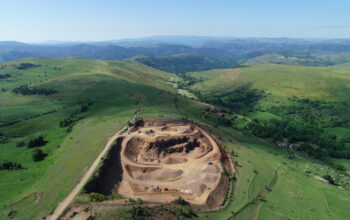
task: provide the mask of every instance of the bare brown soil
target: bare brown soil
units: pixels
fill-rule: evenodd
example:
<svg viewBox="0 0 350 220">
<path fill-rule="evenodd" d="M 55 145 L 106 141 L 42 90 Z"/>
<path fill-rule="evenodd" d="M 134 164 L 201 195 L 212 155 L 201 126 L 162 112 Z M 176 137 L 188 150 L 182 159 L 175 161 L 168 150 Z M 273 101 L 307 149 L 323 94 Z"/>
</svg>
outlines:
<svg viewBox="0 0 350 220">
<path fill-rule="evenodd" d="M 196 125 L 173 120 L 144 120 L 144 125 L 130 128 L 123 136 L 124 138 L 121 144 L 121 163 L 124 170 L 121 183 L 119 184 L 118 193 L 126 197 L 136 198 L 140 198 L 145 201 L 162 202 L 169 202 L 181 196 L 188 202 L 199 205 L 206 204 L 208 197 L 220 182 L 223 169 L 221 160 L 222 156 L 219 147 L 212 137 L 205 131 Z"/>
<path fill-rule="evenodd" d="M 228 153 L 219 147 L 216 140 L 204 130 L 195 124 L 173 120 L 144 120 L 143 123 L 131 127 L 119 138 L 117 143 L 113 146 L 95 178 L 84 188 L 88 192 L 96 192 L 106 195 L 118 193 L 128 198 L 141 199 L 148 205 L 172 202 L 180 196 L 194 207 L 205 210 L 218 208 L 222 203 L 229 188 L 229 177 L 224 174 L 234 172 L 233 164 Z M 76 210 L 80 213 L 79 209 L 94 206 L 92 202 L 91 204 L 77 206 L 66 213 L 65 218 Z M 110 203 L 116 206 L 123 206 L 123 201 L 106 201 L 98 204 L 100 208 Z"/>
</svg>

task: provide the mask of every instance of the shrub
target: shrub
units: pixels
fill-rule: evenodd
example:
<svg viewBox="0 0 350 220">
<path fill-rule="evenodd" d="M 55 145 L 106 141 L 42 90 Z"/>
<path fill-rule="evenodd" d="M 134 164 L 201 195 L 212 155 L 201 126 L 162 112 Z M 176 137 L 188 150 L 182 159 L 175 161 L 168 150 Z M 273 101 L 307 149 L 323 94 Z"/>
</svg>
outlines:
<svg viewBox="0 0 350 220">
<path fill-rule="evenodd" d="M 174 203 L 181 205 L 188 205 L 188 204 L 180 195 L 175 201 L 174 199 Z"/>
<path fill-rule="evenodd" d="M 328 175 L 324 175 L 323 178 L 327 180 L 330 184 L 334 185 L 338 185 L 337 184 L 333 178 L 329 175 L 327 174 Z"/>
<path fill-rule="evenodd" d="M 23 70 L 31 68 L 41 67 L 41 65 L 34 64 L 30 63 L 20 63 L 16 68 L 16 69 L 21 70 Z"/>
<path fill-rule="evenodd" d="M 340 164 L 336 164 L 338 165 L 335 165 L 335 169 L 339 170 L 340 171 L 345 171 L 346 170 L 344 166 Z"/>
<path fill-rule="evenodd" d="M 94 220 L 95 218 L 95 217 L 91 215 L 85 220 Z"/>
<path fill-rule="evenodd" d="M 104 201 L 106 199 L 104 195 L 98 193 L 92 192 L 89 194 L 89 196 L 91 201 Z"/>
<path fill-rule="evenodd" d="M 37 137 L 33 139 L 30 140 L 27 147 L 30 148 L 39 147 L 43 146 L 48 142 L 44 140 L 43 136 L 38 136 L 40 137 Z"/>
<path fill-rule="evenodd" d="M 23 169 L 22 165 L 15 162 L 7 161 L 5 160 L 1 162 L 0 165 L 0 170 L 14 170 Z"/>
<path fill-rule="evenodd" d="M 137 198 L 136 203 L 141 205 L 142 203 L 143 205 L 143 200 L 139 198 Z"/>
<path fill-rule="evenodd" d="M 73 122 L 70 118 L 66 119 L 65 119 L 59 122 L 59 126 L 61 127 L 65 127 L 69 125 Z"/>
<path fill-rule="evenodd" d="M 45 96 L 51 95 L 57 93 L 57 91 L 52 89 L 40 88 L 29 87 L 28 85 L 24 85 L 17 87 L 12 90 L 15 94 L 28 95 L 47 95 Z"/>
<path fill-rule="evenodd" d="M 84 105 L 82 106 L 81 107 L 80 112 L 82 113 L 87 111 L 88 110 L 88 106 Z"/>
<path fill-rule="evenodd" d="M 231 177 L 229 178 L 233 181 L 236 181 L 237 180 L 236 173 L 233 173 Z"/>
<path fill-rule="evenodd" d="M 25 142 L 24 141 L 20 141 L 16 143 L 16 147 L 21 147 L 25 146 Z"/>
<path fill-rule="evenodd" d="M 9 74 L 2 74 L 4 75 L 0 75 L 0 79 L 4 79 L 9 78 L 12 76 Z"/>
<path fill-rule="evenodd" d="M 179 219 L 192 219 L 193 217 L 197 217 L 196 213 L 194 212 L 190 206 L 186 206 L 176 209 L 176 218 Z"/>
<path fill-rule="evenodd" d="M 13 219 L 17 213 L 17 211 L 13 210 L 11 210 L 8 214 L 8 218 L 11 219 Z"/>
<path fill-rule="evenodd" d="M 144 218 L 150 215 L 147 209 L 147 208 L 137 205 L 138 206 L 133 206 L 131 210 L 130 209 L 131 214 L 131 218 L 136 220 L 141 219 L 139 220 L 144 219 L 146 219 Z"/>
<path fill-rule="evenodd" d="M 71 124 L 67 129 L 66 132 L 69 133 L 72 131 L 73 127 Z"/>
<path fill-rule="evenodd" d="M 33 155 L 33 161 L 35 161 L 35 162 L 43 160 L 47 155 L 48 154 L 44 153 L 41 149 L 35 149 L 33 152 L 32 157 Z"/>
</svg>

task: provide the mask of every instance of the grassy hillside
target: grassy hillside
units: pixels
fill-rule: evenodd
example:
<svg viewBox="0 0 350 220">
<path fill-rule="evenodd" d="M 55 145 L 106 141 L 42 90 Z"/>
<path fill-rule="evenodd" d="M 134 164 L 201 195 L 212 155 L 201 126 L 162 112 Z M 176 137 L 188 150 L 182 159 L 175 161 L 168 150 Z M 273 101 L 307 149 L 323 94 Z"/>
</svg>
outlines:
<svg viewBox="0 0 350 220">
<path fill-rule="evenodd" d="M 0 161 L 6 160 L 19 163 L 26 169 L 20 170 L 1 171 L 0 180 L 2 189 L 0 193 L 1 218 L 5 218 L 11 211 L 15 212 L 18 219 L 26 219 L 40 218 L 49 213 L 62 198 L 73 188 L 89 165 L 104 146 L 107 140 L 127 122 L 141 104 L 147 112 L 160 112 L 164 109 L 172 109 L 177 117 L 181 115 L 175 106 L 182 105 L 182 99 L 175 99 L 176 90 L 166 84 L 168 78 L 175 76 L 152 69 L 131 60 L 120 62 L 109 62 L 94 60 L 73 59 L 27 59 L 1 65 L 1 73 L 9 73 L 11 77 L 1 81 L 1 87 L 6 89 L 0 93 L 1 101 L 1 144 L 2 152 L 0 156 Z M 12 90 L 22 85 L 28 85 L 32 88 L 49 88 L 57 92 L 51 95 L 30 95 L 14 94 Z M 27 148 L 28 141 L 42 135 L 47 143 L 43 147 Z M 33 162 L 32 153 L 38 148 L 48 155 L 43 161 Z M 20 70 L 17 67 L 22 63 L 31 63 L 38 66 Z M 73 120 L 71 124 L 63 127 L 58 123 L 65 120 Z M 25 146 L 15 146 L 21 141 L 25 142 Z M 162 117 L 171 117 L 164 113 Z"/>
<path fill-rule="evenodd" d="M 260 89 L 264 89 L 278 96 L 288 97 L 295 96 L 299 98 L 306 98 L 325 101 L 346 101 L 350 100 L 350 90 L 349 86 L 350 76 L 350 71 L 348 68 L 342 69 L 344 68 L 323 67 L 325 68 L 309 67 L 286 66 L 280 65 L 267 64 L 265 65 L 253 65 L 243 69 L 242 70 L 239 77 L 252 83 L 252 87 Z"/>
<path fill-rule="evenodd" d="M 350 52 L 337 53 L 321 52 L 299 51 L 281 51 L 279 52 L 267 52 L 262 55 L 249 59 L 249 55 L 247 55 L 249 62 L 258 63 L 270 63 L 290 65 L 313 66 L 329 66 L 346 63 L 350 61 Z"/>
<path fill-rule="evenodd" d="M 299 98 L 307 98 L 316 100 L 331 101 L 346 101 L 350 100 L 350 89 L 348 85 L 350 80 L 350 69 L 346 67 L 315 67 L 291 66 L 272 64 L 248 64 L 248 67 L 237 69 L 228 69 L 191 73 L 192 77 L 205 80 L 193 86 L 192 88 L 198 90 L 204 94 L 208 94 L 215 92 L 218 94 L 231 91 L 243 85 L 249 84 L 250 88 L 263 89 L 273 94 L 280 97 L 290 97 L 295 96 Z"/>
<path fill-rule="evenodd" d="M 90 60 L 74 58 L 50 59 L 26 59 L 0 65 L 0 75 L 4 76 L 0 81 L 0 145 L 1 149 L 0 162 L 6 160 L 21 164 L 25 169 L 9 170 L 0 170 L 0 219 L 7 219 L 9 215 L 15 219 L 41 219 L 49 214 L 54 208 L 73 188 L 105 145 L 108 139 L 128 121 L 139 107 L 143 107 L 142 118 L 187 118 L 193 120 L 212 132 L 231 151 L 238 171 L 236 180 L 232 181 L 233 195 L 228 197 L 228 202 L 223 210 L 207 213 L 200 213 L 200 219 L 226 219 L 234 217 L 238 219 L 262 219 L 297 218 L 348 219 L 349 193 L 343 189 L 350 181 L 344 172 L 331 169 L 322 162 L 309 160 L 304 154 L 290 152 L 272 143 L 261 140 L 235 128 L 257 119 L 262 120 L 279 119 L 285 117 L 270 112 L 257 110 L 256 103 L 265 108 L 276 102 L 281 103 L 298 102 L 288 99 L 290 92 L 279 92 L 280 84 L 276 83 L 270 88 L 262 76 L 257 76 L 260 70 L 270 73 L 273 79 L 273 71 L 280 71 L 287 79 L 288 71 L 299 75 L 298 70 L 288 70 L 286 66 L 270 65 L 254 66 L 238 69 L 215 70 L 188 74 L 195 80 L 194 85 L 190 85 L 191 78 L 184 78 L 146 66 L 132 59 L 117 61 Z M 195 93 L 202 100 L 220 95 L 225 95 L 246 84 L 252 88 L 268 90 L 263 99 L 250 99 L 254 105 L 246 103 L 249 108 L 241 114 L 236 113 L 226 114 L 222 117 L 234 119 L 235 126 L 223 125 L 219 123 L 223 112 L 213 111 L 204 116 L 210 105 L 202 102 L 180 96 L 176 83 L 185 85 L 182 90 Z M 346 90 L 347 71 L 341 68 L 328 71 L 324 70 L 324 77 L 331 77 L 343 79 L 343 90 Z M 327 171 L 341 184 L 341 188 L 322 182 L 313 176 L 324 176 Z M 46 156 L 43 160 L 34 162 L 32 153 L 40 148 Z M 42 146 L 29 147 L 29 143 L 41 135 L 46 143 Z M 347 99 L 336 97 L 338 90 L 332 89 L 328 98 L 341 101 Z M 348 167 L 348 160 L 338 158 L 336 162 Z M 304 88 L 302 81 L 292 77 L 289 82 L 299 81 L 299 89 Z M 328 88 L 325 83 L 323 87 L 314 87 L 315 94 L 319 93 L 317 88 Z M 17 95 L 12 91 L 19 88 Z M 338 129 L 342 134 L 347 130 Z M 224 108 L 220 105 L 214 109 Z M 309 92 L 299 92 L 304 95 Z M 341 92 L 346 96 L 346 91 Z"/>
<path fill-rule="evenodd" d="M 219 116 L 220 110 L 213 112 L 207 116 L 218 114 L 219 118 L 211 117 L 219 123 L 225 124 L 260 137 L 300 145 L 300 149 L 320 159 L 326 159 L 325 156 L 350 158 L 349 138 L 343 134 L 350 128 L 350 116 L 348 112 L 350 97 L 350 69 L 344 66 L 322 67 L 291 66 L 272 64 L 247 64 L 245 68 L 235 69 L 227 69 L 188 73 L 196 82 L 187 88 L 201 100 L 226 108 Z M 243 115 L 243 121 L 231 113 Z"/>
<path fill-rule="evenodd" d="M 346 207 L 350 204 L 349 200 L 349 196 L 344 190 L 332 185 L 326 184 L 321 181 L 316 179 L 315 176 L 322 176 L 326 167 L 317 163 L 314 163 L 287 150 L 265 142 L 252 137 L 246 137 L 231 129 L 223 126 L 219 126 L 213 131 L 220 138 L 228 149 L 234 152 L 233 160 L 238 168 L 237 179 L 232 186 L 234 190 L 225 208 L 219 211 L 215 211 L 201 214 L 199 219 L 305 219 L 346 219 L 349 212 Z"/>
</svg>

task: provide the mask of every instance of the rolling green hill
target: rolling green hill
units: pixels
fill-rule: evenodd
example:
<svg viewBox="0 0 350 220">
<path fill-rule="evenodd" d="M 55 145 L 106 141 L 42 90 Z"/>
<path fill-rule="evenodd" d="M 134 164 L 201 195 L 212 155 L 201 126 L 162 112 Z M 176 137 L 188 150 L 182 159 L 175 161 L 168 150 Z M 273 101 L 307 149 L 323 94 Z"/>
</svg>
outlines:
<svg viewBox="0 0 350 220">
<path fill-rule="evenodd" d="M 201 72 L 187 73 L 193 78 L 199 81 L 189 87 L 190 91 L 195 94 L 203 101 L 227 108 L 231 111 L 250 117 L 255 121 L 249 120 L 243 123 L 236 122 L 230 117 L 222 119 L 221 123 L 234 124 L 244 130 L 248 130 L 253 134 L 263 138 L 270 138 L 285 142 L 292 142 L 300 144 L 307 143 L 314 144 L 322 148 L 317 148 L 304 145 L 301 146 L 309 149 L 305 150 L 319 158 L 325 156 L 350 158 L 349 139 L 342 134 L 350 128 L 350 116 L 347 111 L 350 101 L 350 69 L 346 67 L 315 67 L 291 66 L 272 64 L 247 64 L 246 68 L 214 70 Z M 266 114 L 274 116 L 266 119 Z"/>
<path fill-rule="evenodd" d="M 350 52 L 337 53 L 321 52 L 299 51 L 278 51 L 276 52 L 266 52 L 260 56 L 256 56 L 250 59 L 247 57 L 249 61 L 247 62 L 258 63 L 270 63 L 290 65 L 313 66 L 329 66 L 341 64 L 346 63 L 350 61 Z"/>
<path fill-rule="evenodd" d="M 177 109 L 172 107 L 178 104 L 175 98 L 176 91 L 165 84 L 169 77 L 177 77 L 170 74 L 158 71 L 131 60 L 110 62 L 97 60 L 88 60 L 73 58 L 63 59 L 27 59 L 1 65 L 1 73 L 9 73 L 11 77 L 1 81 L 0 86 L 6 90 L 1 92 L 1 123 L 0 127 L 2 152 L 0 157 L 0 161 L 6 160 L 19 163 L 26 169 L 10 171 L 1 171 L 0 180 L 2 189 L 0 193 L 1 219 L 14 209 L 17 219 L 33 219 L 48 214 L 67 193 L 72 189 L 91 162 L 104 146 L 108 138 L 128 121 L 141 104 L 147 112 L 159 112 L 170 107 L 175 112 L 163 113 L 164 117 L 172 117 L 179 114 Z M 40 149 L 48 156 L 42 161 L 33 163 L 32 155 L 35 149 L 27 147 L 27 142 L 42 135 L 47 143 Z M 31 88 L 51 89 L 57 92 L 51 95 L 40 94 L 34 95 L 14 94 L 12 90 L 26 84 Z M 20 70 L 16 68 L 22 63 L 33 63 L 37 67 Z M 68 119 L 74 121 L 66 126 L 60 126 L 60 122 Z M 26 142 L 25 146 L 17 146 L 18 142 Z M 41 203 L 34 203 L 38 199 Z"/>
<path fill-rule="evenodd" d="M 317 67 L 291 66 L 272 64 L 248 64 L 246 68 L 234 69 L 212 70 L 213 71 L 189 73 L 190 76 L 200 79 L 204 79 L 204 81 L 192 86 L 193 89 L 197 89 L 204 94 L 215 93 L 225 93 L 238 87 L 249 84 L 253 88 L 266 90 L 276 96 L 288 98 L 294 96 L 301 98 L 307 98 L 315 100 L 330 101 L 346 101 L 350 100 L 350 90 L 349 86 L 350 76 L 350 69 L 346 67 Z"/>
<path fill-rule="evenodd" d="M 134 59 L 118 61 L 91 60 L 76 58 L 28 58 L 8 63 L 0 64 L 0 75 L 4 76 L 0 81 L 0 163 L 5 160 L 21 164 L 24 169 L 0 170 L 0 219 L 40 219 L 49 215 L 56 206 L 74 187 L 113 134 L 132 118 L 133 114 L 142 106 L 143 110 L 141 116 L 145 118 L 186 118 L 194 121 L 210 131 L 220 140 L 220 144 L 231 152 L 237 171 L 236 178 L 231 180 L 232 192 L 221 210 L 204 213 L 198 213 L 199 219 L 306 219 L 347 219 L 349 215 L 349 176 L 344 170 L 336 170 L 333 165 L 338 163 L 348 167 L 348 159 L 333 158 L 329 161 L 316 160 L 298 151 L 291 151 L 263 138 L 259 138 L 244 128 L 251 122 L 286 118 L 295 120 L 299 117 L 306 117 L 301 109 L 297 115 L 286 114 L 288 107 L 304 105 L 312 110 L 315 119 L 307 118 L 307 123 L 313 121 L 319 126 L 342 133 L 343 138 L 348 125 L 336 123 L 346 121 L 348 116 L 340 104 L 349 101 L 349 72 L 346 67 L 326 68 L 296 67 L 268 64 L 255 64 L 239 69 L 219 69 L 201 72 L 187 73 L 182 77 L 144 65 Z M 315 177 L 329 173 L 339 186 L 324 183 Z M 187 98 L 180 95 L 178 84 L 182 84 L 181 90 L 197 96 L 198 100 Z M 34 161 L 33 154 L 37 149 L 41 149 L 44 157 L 42 161 Z M 314 100 L 319 100 L 326 109 L 319 109 L 313 106 Z M 301 104 L 300 100 L 307 98 L 313 101 Z M 39 137 L 43 137 L 44 143 L 36 143 Z M 273 105 L 279 107 L 281 111 L 272 109 Z M 224 123 L 227 118 L 232 124 Z M 231 105 L 243 102 L 245 105 Z M 239 106 L 239 112 L 232 108 Z M 330 119 L 321 122 L 322 117 Z M 216 102 L 219 97 L 223 102 Z M 202 115 L 209 110 L 207 116 Z"/>
</svg>

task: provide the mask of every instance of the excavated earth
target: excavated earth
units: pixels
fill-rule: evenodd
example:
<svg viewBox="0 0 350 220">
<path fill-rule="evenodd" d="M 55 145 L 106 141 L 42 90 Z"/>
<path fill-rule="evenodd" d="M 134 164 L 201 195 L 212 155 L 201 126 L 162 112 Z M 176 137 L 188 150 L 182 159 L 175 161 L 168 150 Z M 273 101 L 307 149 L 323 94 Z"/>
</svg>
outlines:
<svg viewBox="0 0 350 220">
<path fill-rule="evenodd" d="M 231 158 L 221 151 L 214 138 L 204 130 L 195 124 L 173 120 L 143 120 L 127 130 L 118 141 L 116 145 L 112 148 L 105 164 L 102 166 L 98 177 L 87 186 L 88 191 L 98 192 L 107 195 L 117 192 L 125 197 L 140 198 L 145 201 L 152 202 L 168 202 L 172 201 L 180 196 L 191 204 L 200 206 L 210 204 L 211 208 L 219 206 L 224 199 L 228 189 L 228 178 L 223 171 L 232 168 L 226 166 L 227 162 L 223 161 L 223 158 Z"/>
</svg>

